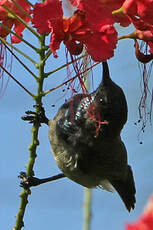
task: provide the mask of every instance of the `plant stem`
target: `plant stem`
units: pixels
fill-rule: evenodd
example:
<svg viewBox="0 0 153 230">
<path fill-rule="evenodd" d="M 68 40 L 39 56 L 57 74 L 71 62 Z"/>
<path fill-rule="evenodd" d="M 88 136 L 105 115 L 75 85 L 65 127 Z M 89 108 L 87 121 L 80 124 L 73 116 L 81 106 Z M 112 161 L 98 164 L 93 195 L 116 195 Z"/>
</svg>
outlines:
<svg viewBox="0 0 153 230">
<path fill-rule="evenodd" d="M 83 211 L 84 215 L 84 219 L 83 230 L 90 230 L 91 228 L 91 206 L 92 196 L 91 189 L 85 188 L 84 191 L 84 206 L 83 210 L 84 209 Z"/>
<path fill-rule="evenodd" d="M 11 0 L 18 8 L 21 12 L 31 19 L 31 16 L 26 12 L 28 11 L 24 10 L 24 8 L 14 0 Z"/>
<path fill-rule="evenodd" d="M 31 7 L 35 7 L 34 6 L 30 1 L 26 0 L 25 0 Z"/>
<path fill-rule="evenodd" d="M 44 50 L 45 44 L 45 35 L 41 35 L 40 40 L 39 38 L 40 44 L 40 53 L 39 51 L 40 62 L 38 66 L 39 74 L 37 81 L 38 86 L 37 91 L 37 95 L 34 96 L 35 104 L 39 105 L 35 108 L 37 114 L 41 108 L 38 107 L 42 105 L 43 89 L 43 84 L 45 76 L 44 70 L 45 64 L 45 62 L 43 61 L 45 58 L 45 48 Z M 32 141 L 29 147 L 29 158 L 28 162 L 26 166 L 26 175 L 29 176 L 34 176 L 34 167 L 36 156 L 36 150 L 39 144 L 38 135 L 39 130 L 40 126 L 34 123 L 31 131 L 32 133 Z M 23 190 L 20 195 L 20 204 L 19 211 L 16 217 L 16 223 L 13 229 L 14 230 L 21 230 L 21 229 L 24 225 L 23 219 L 24 217 L 26 207 L 28 203 L 28 196 L 32 193 L 30 192 L 32 191 L 23 189 Z"/>
<path fill-rule="evenodd" d="M 127 39 L 127 38 L 130 39 L 134 39 L 135 41 L 136 37 L 137 39 L 135 31 L 129 34 L 118 37 L 118 40 Z"/>
<path fill-rule="evenodd" d="M 20 36 L 14 32 L 8 27 L 2 23 L 0 23 L 0 26 L 4 28 L 5 30 L 10 31 L 8 32 L 16 36 L 17 37 L 26 44 L 30 47 L 37 52 L 37 48 L 30 43 L 24 39 L 22 39 L 24 38 Z"/>
<path fill-rule="evenodd" d="M 23 63 L 20 59 L 20 58 L 17 57 L 17 55 L 15 55 L 11 49 L 6 45 L 4 46 L 8 49 L 6 50 L 10 50 L 9 51 L 16 59 L 30 74 L 36 79 L 37 79 L 37 77 L 28 67 L 28 66 Z"/>
<path fill-rule="evenodd" d="M 15 50 L 19 53 L 30 61 L 36 66 L 37 66 L 37 63 L 31 58 L 26 54 L 24 53 L 20 50 L 5 40 L 4 38 L 0 37 L 0 41 L 4 44 L 6 44 L 10 47 Z"/>
<path fill-rule="evenodd" d="M 75 62 L 76 61 L 77 61 L 87 56 L 87 54 L 86 54 L 82 56 L 77 58 L 76 60 L 69 62 L 61 66 L 50 72 L 46 73 L 46 77 L 47 77 L 52 74 L 62 69 Z"/>
<path fill-rule="evenodd" d="M 6 72 L 9 76 L 11 78 L 23 89 L 25 90 L 23 91 L 26 91 L 30 96 L 34 98 L 34 95 L 28 90 L 15 78 L 14 78 L 12 74 L 10 74 L 0 63 L 0 68 L 2 68 L 4 72 Z"/>
<path fill-rule="evenodd" d="M 45 56 L 44 62 L 45 61 L 49 58 L 52 53 L 50 49 L 50 47 Z"/>
<path fill-rule="evenodd" d="M 8 11 L 10 13 L 22 24 L 31 32 L 39 39 L 40 39 L 40 37 L 38 33 L 30 26 L 20 17 L 14 12 L 4 5 L 1 6 Z"/>
<path fill-rule="evenodd" d="M 69 82 L 74 80 L 75 79 L 81 74 L 83 74 L 89 71 L 90 69 L 99 64 L 99 62 L 97 62 L 91 66 L 80 73 L 75 75 L 75 76 L 70 79 L 69 79 L 66 81 L 51 89 L 47 90 L 44 92 L 43 91 L 43 96 L 44 96 L 53 91 L 61 87 Z"/>
<path fill-rule="evenodd" d="M 84 191 L 84 202 L 83 209 L 84 217 L 83 226 L 83 230 L 90 230 L 91 228 L 91 215 L 92 199 L 92 193 L 91 189 L 85 188 Z M 90 89 L 89 76 L 89 72 L 84 72 L 85 84 L 85 85 L 88 91 Z M 88 69 L 88 63 L 86 59 L 86 57 L 84 57 L 84 61 L 83 70 L 84 70 Z"/>
</svg>

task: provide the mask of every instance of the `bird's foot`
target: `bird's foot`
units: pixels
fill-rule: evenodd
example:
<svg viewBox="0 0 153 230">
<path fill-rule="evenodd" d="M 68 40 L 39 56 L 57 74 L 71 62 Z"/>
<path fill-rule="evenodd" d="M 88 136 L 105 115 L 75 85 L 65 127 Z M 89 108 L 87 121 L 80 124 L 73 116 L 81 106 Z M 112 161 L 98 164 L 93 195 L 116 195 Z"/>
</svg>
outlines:
<svg viewBox="0 0 153 230">
<path fill-rule="evenodd" d="M 60 179 L 65 177 L 66 176 L 62 173 L 58 174 L 57 175 L 42 179 L 36 178 L 37 177 L 27 176 L 25 172 L 21 172 L 19 176 L 17 176 L 21 179 L 20 186 L 22 187 L 26 190 L 29 190 L 30 192 L 30 187 L 35 186 L 37 186 L 41 184 L 49 182 Z"/>
<path fill-rule="evenodd" d="M 38 105 L 35 105 L 32 107 L 40 109 L 39 110 L 38 112 L 30 111 L 30 110 L 25 112 L 26 115 L 21 117 L 21 119 L 25 121 L 29 121 L 29 123 L 34 123 L 32 124 L 41 126 L 41 123 L 44 123 L 48 125 L 48 123 L 49 119 L 46 117 L 44 108 L 42 106 Z"/>
<path fill-rule="evenodd" d="M 29 176 L 27 176 L 25 172 L 20 172 L 20 175 L 18 176 L 21 180 L 20 185 L 21 188 L 22 186 L 25 190 L 29 190 L 30 188 L 30 187 L 39 185 L 40 183 L 40 181 L 41 179 L 35 177 Z"/>
</svg>

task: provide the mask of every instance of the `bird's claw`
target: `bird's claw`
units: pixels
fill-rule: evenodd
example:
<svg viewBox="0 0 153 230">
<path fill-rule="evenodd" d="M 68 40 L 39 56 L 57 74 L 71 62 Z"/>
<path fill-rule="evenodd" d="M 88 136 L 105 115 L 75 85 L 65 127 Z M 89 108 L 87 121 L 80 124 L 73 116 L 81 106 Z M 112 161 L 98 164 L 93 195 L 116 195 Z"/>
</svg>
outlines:
<svg viewBox="0 0 153 230">
<path fill-rule="evenodd" d="M 30 188 L 30 187 L 39 185 L 40 183 L 39 184 L 40 179 L 36 178 L 37 177 L 27 176 L 25 172 L 20 172 L 20 175 L 18 176 L 21 180 L 20 185 L 21 188 L 22 186 L 25 190 L 29 190 Z"/>
<path fill-rule="evenodd" d="M 41 122 L 42 123 L 48 124 L 48 120 L 49 121 L 45 114 L 45 111 L 43 107 L 39 105 L 35 105 L 32 107 L 37 108 L 40 110 L 37 112 L 31 111 L 29 110 L 25 112 L 26 115 L 21 117 L 21 119 L 25 121 L 29 121 L 29 123 L 34 123 L 32 124 L 41 126 Z"/>
</svg>

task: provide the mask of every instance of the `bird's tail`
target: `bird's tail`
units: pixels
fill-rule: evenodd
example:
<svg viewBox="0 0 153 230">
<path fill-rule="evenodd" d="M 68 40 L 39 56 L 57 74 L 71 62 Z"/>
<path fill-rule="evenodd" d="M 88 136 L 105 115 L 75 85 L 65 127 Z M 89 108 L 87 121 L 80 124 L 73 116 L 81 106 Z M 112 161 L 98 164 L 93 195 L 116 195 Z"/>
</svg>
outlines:
<svg viewBox="0 0 153 230">
<path fill-rule="evenodd" d="M 136 200 L 135 195 L 136 191 L 135 186 L 133 175 L 131 167 L 128 164 L 128 168 L 127 177 L 125 181 L 115 180 L 111 181 L 111 183 L 116 190 L 119 194 L 121 198 L 129 212 L 130 212 L 131 208 L 134 209 Z"/>
</svg>

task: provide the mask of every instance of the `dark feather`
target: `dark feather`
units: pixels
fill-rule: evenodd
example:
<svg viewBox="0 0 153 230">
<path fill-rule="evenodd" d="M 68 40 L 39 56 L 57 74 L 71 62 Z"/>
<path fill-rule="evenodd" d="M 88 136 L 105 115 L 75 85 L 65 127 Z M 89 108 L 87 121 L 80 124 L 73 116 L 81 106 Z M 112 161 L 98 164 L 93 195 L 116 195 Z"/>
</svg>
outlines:
<svg viewBox="0 0 153 230">
<path fill-rule="evenodd" d="M 121 197 L 127 208 L 129 210 L 134 207 L 135 199 L 135 186 L 131 168 L 127 164 L 127 154 L 125 146 L 120 137 L 120 133 L 127 120 L 127 102 L 123 90 L 111 80 L 109 73 L 108 65 L 105 61 L 103 64 L 103 78 L 98 88 L 89 95 L 79 94 L 69 99 L 59 110 L 54 119 L 49 122 L 50 128 L 49 135 L 54 157 L 59 167 L 68 178 L 86 187 L 91 187 L 102 186 L 102 181 L 108 180 L 115 188 Z M 103 124 L 104 120 L 108 122 L 108 124 Z"/>
</svg>

